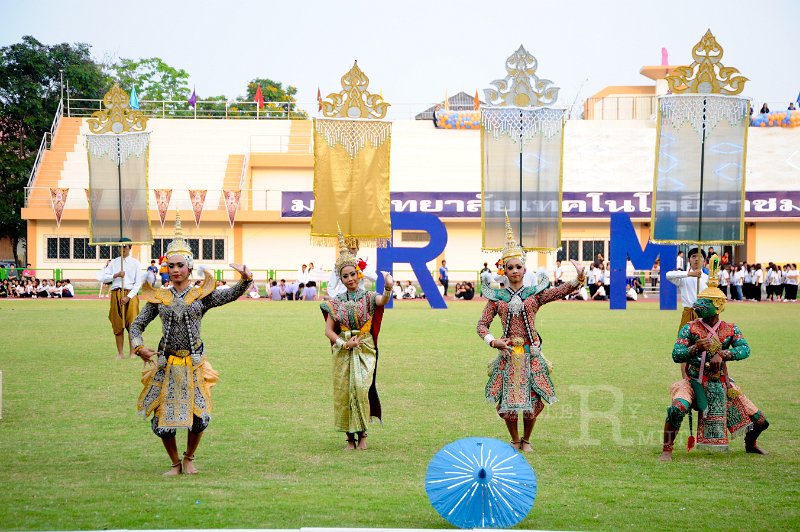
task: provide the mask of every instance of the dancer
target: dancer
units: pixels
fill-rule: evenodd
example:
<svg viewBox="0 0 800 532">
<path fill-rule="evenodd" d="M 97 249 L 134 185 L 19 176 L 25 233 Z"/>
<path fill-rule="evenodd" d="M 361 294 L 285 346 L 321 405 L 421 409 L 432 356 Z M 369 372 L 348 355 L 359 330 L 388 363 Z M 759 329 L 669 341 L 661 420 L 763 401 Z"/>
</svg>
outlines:
<svg viewBox="0 0 800 532">
<path fill-rule="evenodd" d="M 142 297 L 147 302 L 131 327 L 131 335 L 135 353 L 145 361 L 154 364 L 145 367 L 142 377 L 143 389 L 138 400 L 138 411 L 146 416 L 153 414 L 151 422 L 153 432 L 161 438 L 172 465 L 166 476 L 198 473 L 194 463 L 196 451 L 203 433 L 210 421 L 212 408 L 211 389 L 220 379 L 206 359 L 204 345 L 200 337 L 201 319 L 208 310 L 234 301 L 244 294 L 253 277 L 245 265 L 230 264 L 241 276 L 240 281 L 229 290 L 216 290 L 213 276 L 206 269 L 201 284 L 195 285 L 191 280 L 193 265 L 193 255 L 182 235 L 181 223 L 178 216 L 175 237 L 168 247 L 167 254 L 171 287 L 157 289 L 145 282 Z M 162 336 L 157 351 L 144 346 L 142 335 L 146 326 L 159 315 L 162 322 Z M 177 428 L 188 429 L 187 445 L 182 461 L 179 457 L 176 440 Z"/>
<path fill-rule="evenodd" d="M 577 289 L 585 282 L 584 268 L 575 261 L 571 261 L 577 272 L 577 278 L 556 288 L 548 288 L 550 283 L 546 274 L 539 274 L 534 286 L 525 286 L 523 282 L 525 274 L 525 253 L 514 239 L 508 218 L 506 218 L 506 244 L 502 252 L 503 265 L 509 286 L 496 290 L 489 286 L 489 278 L 484 276 L 481 294 L 489 300 L 477 325 L 477 333 L 489 346 L 498 349 L 498 356 L 489 366 L 489 378 L 485 390 L 486 398 L 497 403 L 497 412 L 505 422 L 514 447 L 526 452 L 531 451 L 530 439 L 536 418 L 543 409 L 544 403 L 551 404 L 557 400 L 548 365 L 541 351 L 542 339 L 535 327 L 536 314 L 542 305 L 563 298 Z M 491 323 L 498 313 L 501 318 L 503 333 L 501 338 L 496 338 L 489 332 Z M 518 418 L 523 413 L 523 437 L 519 437 Z"/>
<path fill-rule="evenodd" d="M 330 340 L 333 357 L 334 426 L 336 430 L 346 433 L 347 450 L 367 449 L 367 422 L 373 418 L 381 420 L 381 407 L 375 380 L 378 357 L 378 339 L 384 306 L 391 298 L 394 281 L 388 273 L 384 273 L 384 290 L 382 295 L 359 287 L 358 260 L 348 248 L 343 235 L 339 231 L 339 255 L 334 269 L 346 290 L 320 305 L 325 321 L 325 335 Z"/>
<path fill-rule="evenodd" d="M 768 454 L 757 446 L 757 437 L 770 426 L 764 415 L 729 377 L 727 362 L 741 360 L 749 357 L 750 349 L 738 326 L 719 320 L 719 314 L 724 310 L 726 299 L 724 293 L 717 288 L 718 257 L 712 257 L 710 265 L 709 286 L 699 294 L 693 308 L 699 317 L 681 328 L 672 353 L 673 360 L 677 363 L 688 363 L 687 375 L 671 386 L 672 405 L 667 409 L 661 461 L 671 461 L 675 438 L 685 415 L 693 408 L 699 411 L 696 442 L 698 448 L 722 451 L 728 451 L 728 433 L 732 438 L 745 432 L 745 449 L 747 453 Z M 695 438 L 690 434 L 688 445 L 689 451 L 694 446 Z"/>
</svg>

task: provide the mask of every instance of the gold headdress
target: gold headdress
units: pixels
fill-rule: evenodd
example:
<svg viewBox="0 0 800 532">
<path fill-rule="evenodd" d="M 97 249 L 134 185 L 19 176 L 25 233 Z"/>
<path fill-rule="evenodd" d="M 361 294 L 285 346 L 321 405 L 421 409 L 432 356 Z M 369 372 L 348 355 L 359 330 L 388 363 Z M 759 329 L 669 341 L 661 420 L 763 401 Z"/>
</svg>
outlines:
<svg viewBox="0 0 800 532">
<path fill-rule="evenodd" d="M 506 229 L 506 243 L 502 251 L 501 259 L 505 263 L 509 260 L 514 258 L 519 259 L 525 264 L 525 253 L 522 247 L 518 245 L 514 237 L 512 228 L 511 227 L 507 212 L 506 213 L 505 217 Z"/>
<path fill-rule="evenodd" d="M 721 291 L 718 287 L 718 275 L 720 260 L 717 255 L 712 255 L 709 261 L 708 268 L 709 270 L 707 288 L 700 292 L 697 297 L 699 299 L 710 299 L 720 314 L 724 309 L 727 298 L 724 292 Z"/>
<path fill-rule="evenodd" d="M 349 250 L 348 243 L 337 224 L 338 239 L 339 245 L 339 254 L 335 264 L 335 268 L 338 276 L 340 277 L 342 269 L 347 266 L 351 266 L 357 269 L 357 259 Z"/>
<path fill-rule="evenodd" d="M 176 212 L 175 233 L 174 238 L 168 246 L 165 254 L 168 258 L 171 255 L 178 254 L 187 258 L 189 267 L 192 268 L 193 264 L 193 254 L 187 241 L 183 237 L 182 227 L 180 214 Z"/>
</svg>

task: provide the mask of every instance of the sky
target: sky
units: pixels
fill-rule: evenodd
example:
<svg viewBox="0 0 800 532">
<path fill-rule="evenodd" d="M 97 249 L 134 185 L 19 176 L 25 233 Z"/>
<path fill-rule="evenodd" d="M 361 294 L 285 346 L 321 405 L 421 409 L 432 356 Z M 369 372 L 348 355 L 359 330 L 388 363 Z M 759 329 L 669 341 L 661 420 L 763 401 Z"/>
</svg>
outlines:
<svg viewBox="0 0 800 532">
<path fill-rule="evenodd" d="M 560 87 L 557 106 L 568 107 L 611 85 L 653 85 L 652 81 L 639 74 L 641 66 L 661 64 L 661 47 L 668 49 L 670 65 L 690 65 L 692 48 L 709 28 L 725 51 L 722 61 L 750 79 L 742 95 L 751 97 L 757 107 L 768 101 L 772 110 L 783 109 L 800 94 L 800 0 L 676 0 L 656 2 L 645 0 L 529 0 L 516 2 L 407 0 L 394 2 L 342 0 L 338 2 L 299 0 L 279 3 L 264 1 L 118 2 L 90 0 L 0 0 L 0 46 L 12 45 L 28 34 L 47 44 L 86 42 L 96 59 L 160 57 L 172 66 L 186 70 L 200 97 L 223 94 L 231 98 L 245 94 L 247 81 L 260 76 L 296 86 L 299 106 L 315 115 L 318 86 L 323 96 L 341 90 L 340 78 L 356 61 L 370 79 L 370 92 L 380 92 L 392 106 L 388 118 L 405 119 L 462 90 L 473 95 L 506 75 L 505 61 L 521 44 L 538 59 L 537 75 Z"/>
</svg>

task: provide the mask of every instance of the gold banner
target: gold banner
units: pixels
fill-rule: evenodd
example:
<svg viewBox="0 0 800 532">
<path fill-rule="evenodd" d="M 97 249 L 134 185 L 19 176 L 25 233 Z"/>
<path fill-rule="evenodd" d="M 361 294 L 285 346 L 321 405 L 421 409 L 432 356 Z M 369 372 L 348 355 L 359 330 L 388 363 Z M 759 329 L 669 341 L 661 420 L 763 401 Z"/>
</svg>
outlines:
<svg viewBox="0 0 800 532">
<path fill-rule="evenodd" d="M 371 120 L 316 119 L 314 131 L 314 192 L 315 202 L 311 224 L 311 241 L 324 245 L 335 245 L 339 226 L 345 236 L 358 238 L 362 246 L 385 246 L 391 238 L 390 203 L 390 145 L 391 123 Z"/>
<path fill-rule="evenodd" d="M 199 227 L 199 224 L 206 196 L 207 190 L 189 190 L 190 199 L 196 223 L 196 227 Z"/>
</svg>

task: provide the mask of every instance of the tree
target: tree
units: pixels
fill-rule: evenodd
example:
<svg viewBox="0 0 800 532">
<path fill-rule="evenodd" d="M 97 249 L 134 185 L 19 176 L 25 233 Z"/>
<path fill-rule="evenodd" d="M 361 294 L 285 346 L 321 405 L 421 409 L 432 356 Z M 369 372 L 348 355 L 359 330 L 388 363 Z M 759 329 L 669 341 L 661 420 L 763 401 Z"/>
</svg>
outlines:
<svg viewBox="0 0 800 532">
<path fill-rule="evenodd" d="M 100 99 L 109 86 L 109 81 L 98 64 L 91 58 L 89 45 L 83 43 L 47 45 L 43 44 L 31 36 L 25 36 L 20 43 L 0 48 L 0 237 L 8 237 L 11 241 L 15 260 L 19 262 L 16 250 L 19 240 L 25 236 L 26 226 L 19 213 L 24 204 L 25 186 L 43 136 L 51 127 L 60 99 L 60 70 L 63 70 L 64 81 L 69 83 L 69 93 L 72 98 Z"/>
<path fill-rule="evenodd" d="M 278 117 L 285 118 L 288 109 L 291 118 L 308 118 L 307 112 L 297 110 L 296 105 L 296 100 L 297 88 L 291 85 L 284 89 L 282 82 L 277 82 L 267 78 L 255 78 L 247 84 L 247 95 L 245 99 L 239 98 L 239 101 L 254 101 L 258 85 L 260 85 L 265 102 L 287 102 L 285 103 L 267 103 L 266 107 L 270 115 Z"/>
<path fill-rule="evenodd" d="M 110 72 L 124 90 L 130 93 L 135 86 L 139 100 L 172 101 L 180 103 L 164 106 L 160 104 L 148 109 L 148 104 L 141 103 L 143 111 L 156 112 L 166 108 L 172 116 L 176 111 L 186 111 L 185 103 L 191 92 L 188 85 L 189 75 L 185 70 L 176 68 L 171 66 L 158 57 L 136 60 L 121 58 L 118 63 L 111 65 Z"/>
</svg>

